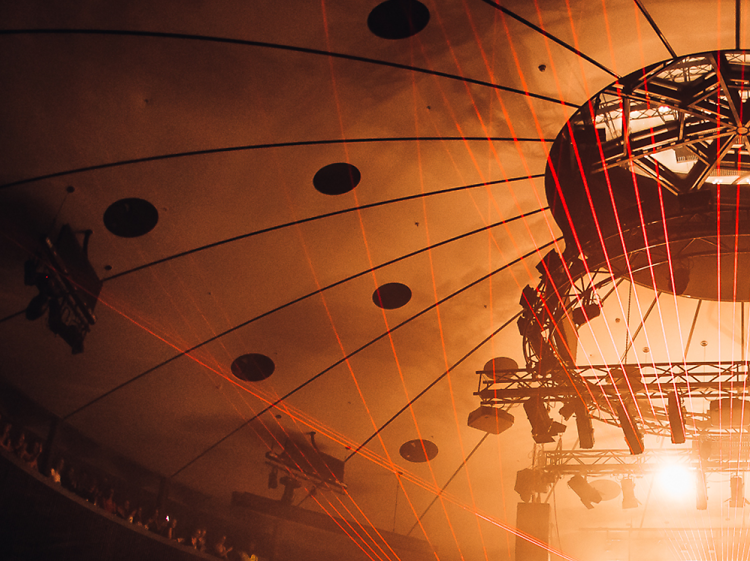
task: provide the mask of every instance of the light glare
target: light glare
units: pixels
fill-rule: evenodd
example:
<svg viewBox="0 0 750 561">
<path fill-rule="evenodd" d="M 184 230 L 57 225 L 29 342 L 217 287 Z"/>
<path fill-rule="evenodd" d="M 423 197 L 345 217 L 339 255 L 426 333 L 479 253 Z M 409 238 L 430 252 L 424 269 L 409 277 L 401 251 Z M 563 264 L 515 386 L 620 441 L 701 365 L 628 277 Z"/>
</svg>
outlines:
<svg viewBox="0 0 750 561">
<path fill-rule="evenodd" d="M 665 465 L 657 474 L 657 478 L 656 483 L 660 493 L 672 499 L 679 499 L 690 495 L 693 490 L 693 475 L 689 469 L 682 465 Z"/>
</svg>

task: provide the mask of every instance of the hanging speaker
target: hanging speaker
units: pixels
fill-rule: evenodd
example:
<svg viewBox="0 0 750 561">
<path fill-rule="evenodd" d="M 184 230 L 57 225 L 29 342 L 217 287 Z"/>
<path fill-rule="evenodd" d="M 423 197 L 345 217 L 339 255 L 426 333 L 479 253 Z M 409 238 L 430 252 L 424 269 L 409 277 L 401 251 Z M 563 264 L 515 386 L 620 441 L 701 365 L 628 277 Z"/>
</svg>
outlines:
<svg viewBox="0 0 750 561">
<path fill-rule="evenodd" d="M 516 526 L 520 531 L 533 537 L 545 544 L 549 544 L 550 507 L 549 503 L 518 503 Z M 516 534 L 515 561 L 548 561 L 549 554 L 547 549 L 528 541 Z"/>
</svg>

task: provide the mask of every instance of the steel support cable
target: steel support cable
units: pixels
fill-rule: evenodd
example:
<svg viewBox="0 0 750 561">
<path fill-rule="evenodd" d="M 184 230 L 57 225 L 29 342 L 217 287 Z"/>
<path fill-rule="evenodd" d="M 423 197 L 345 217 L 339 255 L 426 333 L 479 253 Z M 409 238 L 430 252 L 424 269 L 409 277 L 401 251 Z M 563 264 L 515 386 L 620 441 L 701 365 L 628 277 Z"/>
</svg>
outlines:
<svg viewBox="0 0 750 561">
<path fill-rule="evenodd" d="M 365 57 L 304 47 L 258 41 L 193 34 L 135 30 L 95 29 L 61 29 L 8 29 L 0 30 L 0 35 L 51 35 L 114 36 L 167 39 L 189 41 L 201 41 L 211 43 L 237 45 L 273 49 L 311 55 L 322 56 L 387 67 L 440 77 L 542 100 L 565 106 L 578 107 L 578 105 L 544 95 L 527 92 L 514 88 L 476 79 L 469 78 L 439 71 Z"/>
<path fill-rule="evenodd" d="M 547 243 L 484 275 L 438 301 L 430 305 L 388 330 L 382 333 L 356 349 L 274 401 L 247 420 L 242 422 L 239 426 L 206 449 L 170 476 L 174 477 L 233 435 L 271 409 L 276 408 L 279 404 L 324 375 L 387 336 L 449 300 L 497 274 L 519 263 L 537 253 L 539 249 L 543 249 L 552 245 L 563 238 L 561 237 Z"/>
<path fill-rule="evenodd" d="M 435 379 L 410 400 L 389 419 L 382 425 L 345 458 L 345 462 L 349 460 L 357 454 L 371 441 L 397 418 L 407 410 L 418 400 L 475 352 L 501 331 L 510 325 L 520 316 L 522 312 L 518 312 L 474 347 L 442 374 Z"/>
<path fill-rule="evenodd" d="M 399 416 L 403 413 L 428 391 L 433 387 L 480 348 L 519 317 L 522 312 L 518 312 L 511 318 L 473 348 L 447 370 L 421 391 L 380 427 L 354 450 L 344 461 L 347 461 L 355 455 L 374 438 L 379 434 Z M 603 303 L 616 289 L 620 280 L 602 299 Z"/>
<path fill-rule="evenodd" d="M 676 53 L 667 40 L 665 36 L 643 4 L 641 0 L 633 0 L 663 44 L 670 54 L 672 58 L 678 58 Z M 738 2 L 741 0 L 737 0 Z"/>
<path fill-rule="evenodd" d="M 459 466 L 450 477 L 419 517 L 418 520 L 405 535 L 408 536 L 419 525 L 419 521 L 421 521 L 445 490 L 447 487 L 466 465 L 468 461 L 485 441 L 488 437 L 490 433 L 486 433 L 464 459 Z"/>
<path fill-rule="evenodd" d="M 62 420 L 66 420 L 83 410 L 118 390 L 183 356 L 187 356 L 196 350 L 233 332 L 259 320 L 300 302 L 331 289 L 373 272 L 409 258 L 459 240 L 526 217 L 547 210 L 543 208 L 521 215 L 467 232 L 454 237 L 420 249 L 381 264 L 371 269 L 367 269 L 295 299 L 222 332 L 176 355 L 111 389 L 66 415 Z"/>
<path fill-rule="evenodd" d="M 491 6 L 547 38 L 583 59 L 619 80 L 620 76 L 602 64 L 548 32 L 537 26 L 494 1 L 490 0 L 481 0 L 485 3 Z"/>
<path fill-rule="evenodd" d="M 644 315 L 642 316 L 642 320 L 639 324 L 634 333 L 632 337 L 630 337 L 621 361 L 624 361 L 627 354 L 634 343 L 636 338 L 642 329 L 650 314 L 655 306 L 658 299 L 662 292 L 658 292 Z"/>
<path fill-rule="evenodd" d="M 438 137 L 396 137 L 335 139 L 242 145 L 163 154 L 104 163 L 51 173 L 6 183 L 0 185 L 0 189 L 18 186 L 50 179 L 94 171 L 152 162 L 181 158 L 246 151 L 294 147 L 352 144 L 430 141 L 455 141 L 514 142 L 552 142 L 552 140 L 537 138 L 484 137 Z"/>
<path fill-rule="evenodd" d="M 602 304 L 616 291 L 624 279 L 620 278 L 615 282 L 610 290 L 601 300 Z M 574 390 L 583 403 L 585 402 L 578 388 L 573 380 L 573 375 L 566 368 L 565 371 L 569 379 Z M 598 401 L 593 394 L 591 384 L 584 384 L 596 407 L 600 410 L 602 409 L 600 406 Z M 604 399 L 607 405 L 611 408 L 611 404 L 606 394 L 603 395 Z M 479 344 L 480 346 L 488 341 L 493 336 L 498 332 L 491 335 L 488 339 Z M 512 321 L 518 317 L 523 312 L 520 312 L 509 321 Z M 474 348 L 471 352 L 476 352 Z M 592 368 L 594 366 L 589 363 Z M 575 375 L 579 375 L 577 371 Z"/>
<path fill-rule="evenodd" d="M 583 178 L 588 201 L 593 214 L 597 231 L 608 267 L 611 270 L 609 257 L 591 194 L 588 183 L 585 179 L 586 175 L 577 144 L 573 139 L 572 145 L 576 155 L 576 159 Z M 631 283 L 635 283 L 629 254 L 623 233 L 619 212 L 615 210 L 614 216 L 625 261 Z M 647 254 L 651 263 L 650 253 L 648 249 L 648 239 L 645 235 L 645 224 L 638 194 L 637 183 L 633 172 L 633 178 L 642 228 L 647 246 Z M 607 186 L 608 193 L 614 209 L 617 208 L 608 170 L 603 170 Z M 588 106 L 591 119 L 595 122 L 597 109 L 589 101 Z M 601 140 L 597 137 L 597 146 L 600 158 L 604 159 L 604 154 Z M 638 402 L 634 400 L 635 406 L 641 420 L 645 425 L 645 420 Z M 617 396 L 621 406 L 625 411 L 626 406 L 618 388 Z M 641 316 L 643 316 L 638 295 L 635 293 L 637 307 Z M 625 375 L 625 381 L 632 396 L 633 394 L 629 379 Z M 652 413 L 656 415 L 653 403 L 649 396 L 649 405 Z M 574 134 L 569 120 L 567 124 L 569 133 Z M 608 325 L 605 324 L 614 344 L 614 340 Z M 626 142 L 628 154 L 632 155 L 630 151 L 630 144 Z M 620 310 L 624 313 L 621 302 L 618 295 Z M 613 385 L 617 387 L 614 377 L 611 375 Z M 625 372 L 624 365 L 620 358 L 621 367 Z M 636 354 L 636 363 L 641 366 Z"/>
</svg>

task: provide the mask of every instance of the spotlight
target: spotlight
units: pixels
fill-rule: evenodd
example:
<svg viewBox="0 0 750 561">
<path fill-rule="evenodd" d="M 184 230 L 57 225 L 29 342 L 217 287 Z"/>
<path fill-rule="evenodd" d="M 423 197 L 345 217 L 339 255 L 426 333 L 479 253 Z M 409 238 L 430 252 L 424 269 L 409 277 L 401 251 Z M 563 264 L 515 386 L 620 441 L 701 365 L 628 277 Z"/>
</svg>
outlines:
<svg viewBox="0 0 750 561">
<path fill-rule="evenodd" d="M 566 427 L 562 424 L 552 420 L 540 396 L 538 395 L 524 402 L 523 406 L 532 428 L 532 435 L 536 443 L 549 443 L 554 442 L 554 437 L 565 431 Z"/>
<path fill-rule="evenodd" d="M 579 497 L 581 501 L 587 509 L 593 509 L 593 503 L 597 503 L 601 502 L 602 498 L 600 493 L 588 483 L 584 477 L 580 475 L 575 475 L 568 481 L 568 485 Z"/>
<path fill-rule="evenodd" d="M 594 432 L 592 421 L 587 408 L 581 401 L 576 408 L 576 423 L 580 446 L 583 449 L 592 449 L 595 443 Z"/>
<path fill-rule="evenodd" d="M 673 444 L 681 444 L 685 442 L 685 433 L 684 424 L 685 412 L 680 398 L 674 393 L 670 393 L 668 397 L 668 413 L 671 435 L 671 440 Z"/>
<path fill-rule="evenodd" d="M 744 497 L 744 480 L 739 476 L 732 476 L 730 479 L 730 485 L 731 495 L 729 501 L 729 506 L 733 508 L 743 508 L 745 504 L 750 504 Z"/>
<path fill-rule="evenodd" d="M 514 488 L 524 502 L 533 502 L 534 495 L 548 492 L 550 488 L 550 476 L 537 470 L 527 468 L 517 472 L 516 482 Z"/>
<path fill-rule="evenodd" d="M 628 509 L 637 508 L 641 504 L 635 496 L 634 492 L 635 482 L 632 478 L 622 479 L 621 485 L 623 497 L 622 506 L 623 509 Z"/>
<path fill-rule="evenodd" d="M 634 419 L 628 408 L 618 404 L 616 408 L 618 418 L 631 454 L 635 455 L 643 453 L 644 449 L 644 446 L 642 437 Z"/>
<path fill-rule="evenodd" d="M 572 319 L 576 326 L 579 327 L 596 318 L 601 314 L 601 309 L 598 303 L 587 304 L 573 310 L 572 313 Z"/>
</svg>

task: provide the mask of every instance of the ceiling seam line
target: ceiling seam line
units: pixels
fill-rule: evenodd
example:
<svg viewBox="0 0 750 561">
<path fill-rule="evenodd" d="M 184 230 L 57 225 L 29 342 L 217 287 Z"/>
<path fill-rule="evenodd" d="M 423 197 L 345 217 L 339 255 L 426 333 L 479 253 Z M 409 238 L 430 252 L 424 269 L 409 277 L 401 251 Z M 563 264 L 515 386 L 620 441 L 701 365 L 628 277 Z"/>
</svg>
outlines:
<svg viewBox="0 0 750 561">
<path fill-rule="evenodd" d="M 439 71 L 359 56 L 321 50 L 317 49 L 257 41 L 188 34 L 130 30 L 94 29 L 22 29 L 14 30 L 2 29 L 0 35 L 44 34 L 55 35 L 69 34 L 74 35 L 102 35 L 143 37 L 199 41 L 277 49 L 306 54 L 319 55 L 415 72 L 440 77 L 490 88 L 546 101 L 565 106 L 580 107 L 579 105 L 571 103 L 540 94 L 531 93 L 507 86 Z"/>
<path fill-rule="evenodd" d="M 525 138 L 515 139 L 511 137 L 462 137 L 429 137 L 425 138 L 413 137 L 358 138 L 350 139 L 338 139 L 259 144 L 255 145 L 244 145 L 165 154 L 150 156 L 100 164 L 52 173 L 11 182 L 0 185 L 0 189 L 10 188 L 44 180 L 93 171 L 137 164 L 187 157 L 256 150 L 308 146 L 321 146 L 343 144 L 395 142 L 436 141 L 474 141 L 497 142 L 531 142 L 550 143 L 554 140 L 537 138 Z"/>
<path fill-rule="evenodd" d="M 621 77 L 616 73 L 579 50 L 539 27 L 529 21 L 497 3 L 492 0 L 480 0 L 483 2 L 495 8 L 503 13 L 542 35 L 590 63 L 619 80 Z"/>
<path fill-rule="evenodd" d="M 513 260 L 472 282 L 419 312 L 361 346 L 345 356 L 273 402 L 232 431 L 174 473 L 169 477 L 174 477 L 211 450 L 271 409 L 276 408 L 279 404 L 338 366 L 385 337 L 447 301 L 508 268 L 519 263 L 546 248 L 562 240 L 561 236 Z"/>
<path fill-rule="evenodd" d="M 382 268 L 425 252 L 469 236 L 545 211 L 547 207 L 521 215 L 518 215 L 509 219 L 465 233 L 430 246 L 425 247 L 381 264 L 372 269 L 368 269 L 297 298 L 273 309 L 265 312 L 253 318 L 212 337 L 176 355 L 111 389 L 61 418 L 66 421 L 77 413 L 135 381 L 183 356 L 195 351 L 200 348 L 248 325 L 311 297 Z M 23 313 L 21 310 L 11 317 L 14 317 Z"/>
<path fill-rule="evenodd" d="M 410 407 L 430 389 L 451 372 L 470 356 L 520 316 L 522 312 L 519 312 L 482 341 L 459 360 L 455 363 L 445 372 L 419 393 L 375 432 L 356 448 L 344 461 L 346 462 L 354 456 L 389 425 L 393 421 Z M 616 283 L 612 290 L 603 297 L 602 303 L 612 294 L 619 283 Z M 545 246 L 539 248 L 541 251 Z"/>
<path fill-rule="evenodd" d="M 101 282 L 106 282 L 167 262 L 238 241 L 290 227 L 308 223 L 345 214 L 392 204 L 470 189 L 492 185 L 496 185 L 529 179 L 541 178 L 544 174 L 538 174 L 531 176 L 525 176 L 503 180 L 468 185 L 393 199 L 345 209 L 274 226 L 222 240 L 153 261 L 104 278 Z M 534 211 L 517 216 L 524 217 L 549 209 L 548 206 Z M 508 219 L 513 220 L 518 217 Z"/>
<path fill-rule="evenodd" d="M 641 0 L 634 0 L 635 3 L 649 23 L 654 31 L 670 54 L 672 58 L 676 58 L 678 56 L 667 40 L 665 36 L 643 4 Z"/>
<path fill-rule="evenodd" d="M 413 530 L 417 527 L 419 523 L 442 494 L 453 480 L 461 471 L 466 465 L 468 461 L 485 441 L 491 433 L 485 433 L 485 434 L 467 456 L 463 460 L 459 466 L 429 504 L 419 517 L 418 520 L 405 535 L 409 536 Z"/>
<path fill-rule="evenodd" d="M 344 459 L 345 463 L 356 455 L 374 438 L 386 428 L 397 418 L 414 404 L 420 398 L 457 367 L 488 342 L 501 331 L 510 325 L 523 313 L 520 311 L 513 316 L 473 348 L 447 370 L 430 383 L 380 427 Z"/>
</svg>

